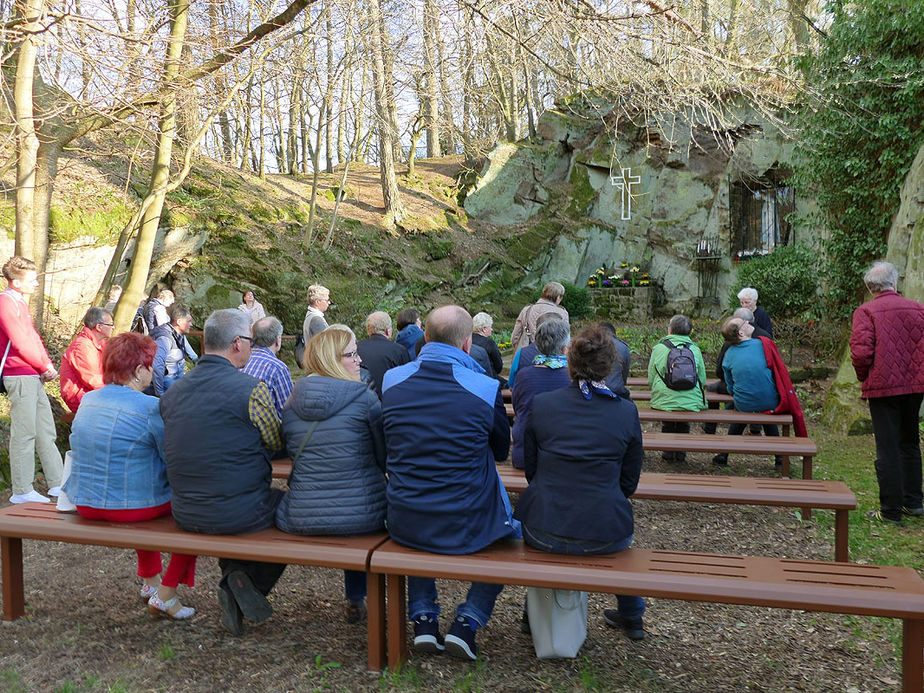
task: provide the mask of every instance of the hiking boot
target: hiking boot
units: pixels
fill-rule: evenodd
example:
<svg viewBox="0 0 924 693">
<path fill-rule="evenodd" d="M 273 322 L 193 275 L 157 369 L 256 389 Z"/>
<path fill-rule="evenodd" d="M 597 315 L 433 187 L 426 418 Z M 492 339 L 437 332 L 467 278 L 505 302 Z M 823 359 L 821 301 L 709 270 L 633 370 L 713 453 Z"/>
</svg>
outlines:
<svg viewBox="0 0 924 693">
<path fill-rule="evenodd" d="M 264 622 L 273 614 L 273 608 L 264 595 L 256 589 L 250 577 L 242 571 L 236 570 L 228 574 L 227 581 L 228 586 L 243 615 L 248 619 L 256 623 Z"/>
<path fill-rule="evenodd" d="M 871 510 L 866 513 L 866 518 L 872 520 L 892 524 L 898 526 L 903 526 L 902 518 L 896 519 L 889 518 L 883 515 L 880 509 Z"/>
<path fill-rule="evenodd" d="M 413 619 L 414 627 L 414 637 L 413 646 L 416 651 L 426 653 L 439 653 L 445 651 L 445 645 L 442 637 L 439 632 L 438 622 L 436 614 L 424 614 Z"/>
<path fill-rule="evenodd" d="M 623 630 L 628 638 L 632 640 L 644 640 L 647 636 L 642 618 L 628 620 L 622 616 L 617 609 L 606 609 L 603 613 L 606 624 L 614 628 Z"/>
<path fill-rule="evenodd" d="M 243 616 L 239 607 L 230 590 L 223 588 L 218 588 L 218 601 L 221 609 L 220 620 L 223 627 L 235 636 L 241 636 L 243 631 Z"/>
<path fill-rule="evenodd" d="M 457 616 L 454 621 L 445 639 L 446 649 L 449 654 L 455 657 L 472 661 L 477 660 L 477 648 L 475 642 L 475 638 L 477 626 L 471 619 L 461 616 Z"/>
<path fill-rule="evenodd" d="M 663 452 L 661 456 L 662 460 L 667 463 L 673 463 L 677 461 L 675 457 L 676 453 L 672 452 Z"/>
<path fill-rule="evenodd" d="M 749 434 L 755 436 L 759 436 L 762 434 L 763 428 L 760 424 L 749 424 L 748 430 Z"/>
<path fill-rule="evenodd" d="M 719 453 L 712 458 L 712 463 L 714 466 L 727 467 L 728 465 L 728 455 L 724 453 Z"/>
<path fill-rule="evenodd" d="M 346 622 L 349 624 L 356 624 L 365 622 L 367 617 L 367 610 L 365 600 L 359 599 L 361 600 L 348 600 L 346 607 Z"/>
<path fill-rule="evenodd" d="M 915 508 L 903 507 L 902 511 L 904 515 L 913 516 L 924 516 L 924 508 L 918 507 L 920 508 Z"/>
</svg>

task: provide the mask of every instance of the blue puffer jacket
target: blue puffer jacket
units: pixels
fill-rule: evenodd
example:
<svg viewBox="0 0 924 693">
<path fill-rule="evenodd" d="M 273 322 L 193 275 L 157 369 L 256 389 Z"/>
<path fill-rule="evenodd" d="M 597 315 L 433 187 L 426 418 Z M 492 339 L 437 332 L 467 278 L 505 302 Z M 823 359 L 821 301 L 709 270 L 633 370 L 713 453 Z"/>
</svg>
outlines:
<svg viewBox="0 0 924 693">
<path fill-rule="evenodd" d="M 311 375 L 297 382 L 283 412 L 283 431 L 287 448 L 294 457 L 288 492 L 276 510 L 276 523 L 279 528 L 289 533 L 343 535 L 367 533 L 384 528 L 386 506 L 385 451 L 381 405 L 376 394 L 360 382 Z M 298 452 L 306 435 L 314 422 L 319 422 L 304 447 Z"/>
</svg>

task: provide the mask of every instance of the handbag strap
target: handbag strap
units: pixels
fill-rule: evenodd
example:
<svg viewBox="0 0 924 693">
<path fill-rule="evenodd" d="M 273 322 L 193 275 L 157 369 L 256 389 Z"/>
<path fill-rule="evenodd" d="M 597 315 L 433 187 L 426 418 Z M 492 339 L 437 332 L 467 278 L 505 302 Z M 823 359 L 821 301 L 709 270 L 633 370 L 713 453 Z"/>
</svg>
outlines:
<svg viewBox="0 0 924 693">
<path fill-rule="evenodd" d="M 300 455 L 315 429 L 320 422 L 320 420 L 315 420 L 311 425 L 308 430 L 301 443 L 296 454 L 292 458 L 293 460 L 297 459 Z"/>
</svg>

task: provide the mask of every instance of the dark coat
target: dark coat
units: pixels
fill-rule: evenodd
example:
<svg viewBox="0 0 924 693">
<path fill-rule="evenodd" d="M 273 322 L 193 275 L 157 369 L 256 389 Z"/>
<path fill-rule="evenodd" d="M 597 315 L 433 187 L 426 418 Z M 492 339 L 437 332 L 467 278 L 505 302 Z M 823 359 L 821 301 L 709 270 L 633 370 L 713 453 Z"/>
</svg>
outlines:
<svg viewBox="0 0 924 693">
<path fill-rule="evenodd" d="M 901 296 L 895 291 L 889 290 L 880 293 L 870 301 L 860 306 L 854 311 L 850 345 L 852 362 L 858 379 L 861 383 L 863 398 L 884 397 L 924 392 L 924 305 Z"/>
<path fill-rule="evenodd" d="M 407 349 L 401 345 L 393 342 L 383 335 L 376 334 L 357 343 L 357 349 L 362 360 L 362 364 L 370 373 L 374 390 L 380 399 L 381 397 L 382 380 L 386 371 L 393 367 L 406 363 L 411 360 Z"/>
<path fill-rule="evenodd" d="M 470 356 L 458 348 L 432 341 L 423 347 L 417 360 L 386 372 L 383 384 L 383 406 L 387 452 L 388 490 L 387 528 L 394 539 L 407 546 L 436 553 L 463 554 L 475 552 L 502 538 L 519 536 L 519 523 L 514 522 L 507 494 L 500 481 L 495 462 L 507 458 L 510 442 L 510 428 L 497 380 L 478 373 Z"/>
<path fill-rule="evenodd" d="M 754 323 L 755 328 L 759 328 L 765 331 L 767 335 L 754 335 L 757 336 L 766 336 L 773 340 L 773 330 L 771 321 L 768 314 L 764 308 L 758 305 L 753 312 L 754 316 L 753 325 Z"/>
<path fill-rule="evenodd" d="M 590 400 L 584 399 L 577 385 L 573 383 L 566 388 L 537 395 L 527 421 L 524 442 L 525 471 L 529 486 L 520 496 L 515 516 L 527 527 L 569 539 L 614 542 L 623 541 L 635 533 L 632 507 L 627 499 L 635 492 L 641 472 L 643 457 L 641 429 L 636 406 L 626 398 L 612 398 L 594 393 Z"/>
<path fill-rule="evenodd" d="M 287 449 L 292 453 L 292 470 L 288 481 L 289 490 L 277 509 L 276 524 L 283 531 L 300 534 L 320 534 L 343 535 L 366 533 L 383 529 L 385 517 L 385 448 L 380 401 L 363 383 L 313 375 L 298 381 L 284 409 L 282 426 Z M 305 438 L 314 423 L 318 423 L 305 443 Z"/>
<path fill-rule="evenodd" d="M 473 334 L 472 340 L 475 345 L 479 346 L 485 350 L 489 358 L 492 371 L 488 371 L 487 374 L 499 379 L 504 366 L 503 357 L 499 349 L 493 339 L 480 334 Z"/>
<path fill-rule="evenodd" d="M 517 374 L 516 386 L 512 390 L 512 402 L 515 414 L 512 439 L 512 463 L 515 468 L 523 469 L 524 465 L 523 440 L 529 413 L 532 407 L 535 396 L 542 393 L 567 387 L 570 382 L 567 367 L 552 369 L 545 366 L 537 366 L 531 363 L 521 365 Z"/>
</svg>

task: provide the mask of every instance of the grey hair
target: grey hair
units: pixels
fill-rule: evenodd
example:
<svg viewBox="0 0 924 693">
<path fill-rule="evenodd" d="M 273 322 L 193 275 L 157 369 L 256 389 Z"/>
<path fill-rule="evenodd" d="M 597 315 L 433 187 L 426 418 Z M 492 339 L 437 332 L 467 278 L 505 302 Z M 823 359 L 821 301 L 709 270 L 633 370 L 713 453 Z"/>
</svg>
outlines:
<svg viewBox="0 0 924 693">
<path fill-rule="evenodd" d="M 536 332 L 535 343 L 538 350 L 543 354 L 549 356 L 558 355 L 562 353 L 562 349 L 570 342 L 570 326 L 566 321 L 559 319 L 555 320 L 549 320 L 540 325 Z"/>
<path fill-rule="evenodd" d="M 473 331 L 477 333 L 481 332 L 484 329 L 493 326 L 493 318 L 487 313 L 482 311 L 473 316 Z"/>
<path fill-rule="evenodd" d="M 864 282 L 870 292 L 875 293 L 883 291 L 896 289 L 898 278 L 898 269 L 891 263 L 883 261 L 876 261 L 864 275 Z"/>
<path fill-rule="evenodd" d="M 742 319 L 749 323 L 754 321 L 754 315 L 752 311 L 748 308 L 740 307 L 733 312 L 733 317 Z"/>
<path fill-rule="evenodd" d="M 100 307 L 94 306 L 88 309 L 83 319 L 83 323 L 87 328 L 92 329 L 105 321 L 105 317 L 108 316 L 111 318 L 111 313 Z"/>
<path fill-rule="evenodd" d="M 681 314 L 676 314 L 670 320 L 668 326 L 669 332 L 676 335 L 687 336 L 692 332 L 692 320 L 688 317 Z"/>
<path fill-rule="evenodd" d="M 283 332 L 283 327 L 280 321 L 274 316 L 267 316 L 255 322 L 252 329 L 253 333 L 253 340 L 252 345 L 255 347 L 262 347 L 267 348 L 273 346 L 278 338 L 282 336 Z"/>
<path fill-rule="evenodd" d="M 159 291 L 156 297 L 158 300 L 163 301 L 168 300 L 175 299 L 174 293 L 169 289 L 164 288 Z"/>
<path fill-rule="evenodd" d="M 752 287 L 744 287 L 738 292 L 737 297 L 739 300 L 743 298 L 748 298 L 753 300 L 756 302 L 758 299 L 758 293 L 756 289 Z"/>
<path fill-rule="evenodd" d="M 212 312 L 204 324 L 203 333 L 204 350 L 208 352 L 217 353 L 228 351 L 235 340 L 241 336 L 250 336 L 250 319 L 245 313 L 236 309 L 221 309 Z"/>
<path fill-rule="evenodd" d="M 392 322 L 388 313 L 384 311 L 376 311 L 367 316 L 365 323 L 367 336 L 380 335 L 385 336 L 392 326 Z"/>
<path fill-rule="evenodd" d="M 175 323 L 180 320 L 192 317 L 191 311 L 181 304 L 175 303 L 168 309 L 168 314 L 171 323 Z"/>
<path fill-rule="evenodd" d="M 329 299 L 330 293 L 329 289 L 322 285 L 316 284 L 308 287 L 307 298 L 309 305 L 313 305 L 318 300 Z"/>
</svg>

